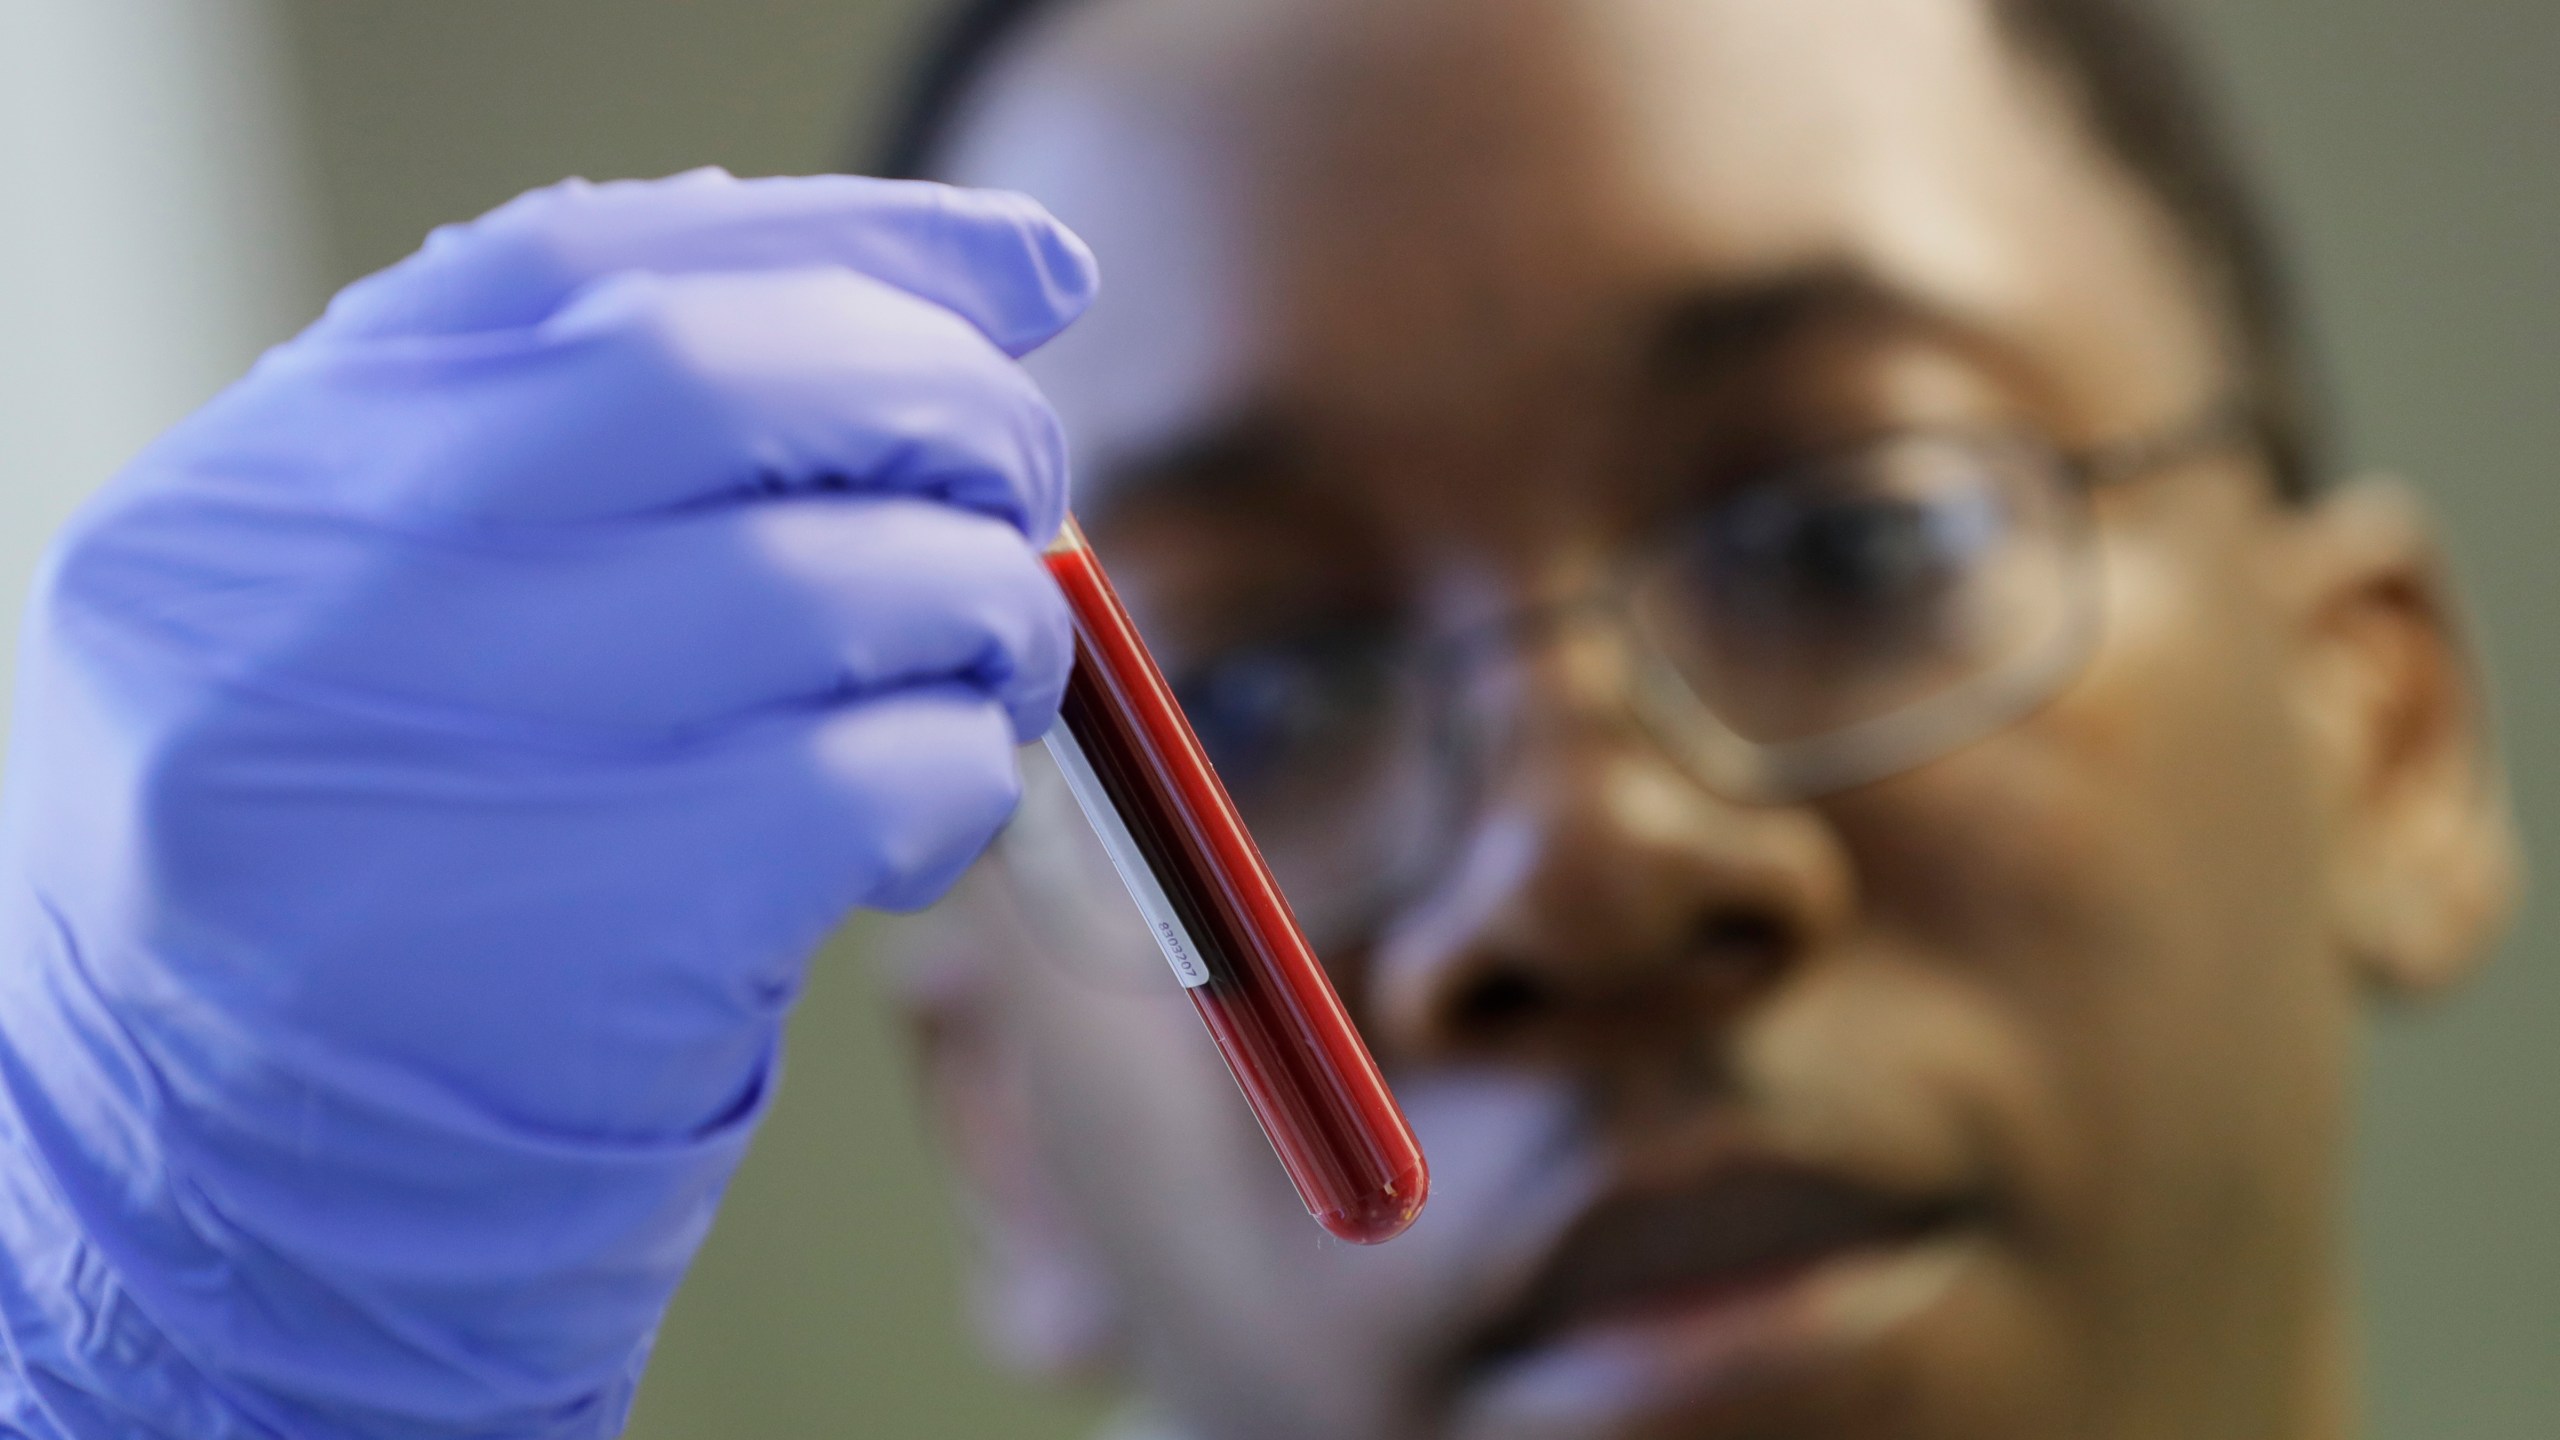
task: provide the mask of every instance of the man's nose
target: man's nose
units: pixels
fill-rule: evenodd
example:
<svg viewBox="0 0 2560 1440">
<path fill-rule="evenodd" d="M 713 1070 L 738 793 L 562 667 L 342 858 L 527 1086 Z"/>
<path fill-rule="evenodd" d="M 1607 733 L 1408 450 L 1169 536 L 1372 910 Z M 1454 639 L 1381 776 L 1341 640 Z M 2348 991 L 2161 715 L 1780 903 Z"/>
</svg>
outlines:
<svg viewBox="0 0 2560 1440">
<path fill-rule="evenodd" d="M 1812 809 L 1739 806 L 1701 789 L 1629 715 L 1620 678 L 1567 653 L 1523 676 L 1526 700 L 1499 778 L 1443 881 L 1387 927 L 1372 958 L 1370 1009 L 1382 1053 L 1410 1062 L 1543 1058 L 1569 1064 L 1633 1059 L 1649 1034 L 1695 1048 L 1704 1030 L 1725 1028 L 1834 938 L 1852 909 L 1851 867 L 1833 830 Z"/>
</svg>

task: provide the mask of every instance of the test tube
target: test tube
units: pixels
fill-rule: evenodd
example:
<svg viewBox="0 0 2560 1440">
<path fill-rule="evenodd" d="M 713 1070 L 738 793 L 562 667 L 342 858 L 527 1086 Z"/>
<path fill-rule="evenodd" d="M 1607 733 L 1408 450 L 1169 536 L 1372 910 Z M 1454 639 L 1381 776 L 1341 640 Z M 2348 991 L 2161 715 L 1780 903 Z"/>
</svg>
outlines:
<svg viewBox="0 0 2560 1440">
<path fill-rule="evenodd" d="M 1074 616 L 1076 655 L 1060 719 L 1044 739 L 1170 966 L 1197 1009 L 1310 1214 L 1337 1238 L 1366 1245 L 1393 1238 L 1413 1222 L 1428 1195 L 1428 1170 L 1417 1141 L 1159 670 L 1072 517 L 1044 557 Z"/>
</svg>

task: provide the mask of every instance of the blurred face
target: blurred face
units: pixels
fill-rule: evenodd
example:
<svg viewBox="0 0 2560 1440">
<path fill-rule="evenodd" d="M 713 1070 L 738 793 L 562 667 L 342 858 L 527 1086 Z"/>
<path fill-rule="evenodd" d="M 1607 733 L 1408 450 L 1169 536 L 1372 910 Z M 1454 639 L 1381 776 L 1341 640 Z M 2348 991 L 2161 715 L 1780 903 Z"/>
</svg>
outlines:
<svg viewBox="0 0 2560 1440">
<path fill-rule="evenodd" d="M 1878 779 L 1746 804 L 1636 713 L 1627 626 L 1576 609 L 1709 514 L 1885 436 L 1999 436 L 2064 455 L 2177 428 L 2233 384 L 2204 293 L 2166 224 L 1981 8 L 1932 0 L 1224 3 L 1080 0 L 987 77 L 948 174 L 1038 194 L 1095 245 L 1109 284 L 1090 319 L 1032 363 L 1076 441 L 1084 521 L 1223 765 L 1432 1157 L 1436 1198 L 1411 1233 L 1375 1251 L 1340 1246 L 1311 1224 L 1044 763 L 1002 855 L 936 920 L 916 973 L 935 1088 L 986 1222 L 993 1319 L 1017 1352 L 1069 1365 L 1109 1352 L 1190 1432 L 1231 1437 L 1571 1436 L 2308 1437 L 2337 1423 L 2329 1198 L 2361 975 L 2470 951 L 2492 902 L 2447 881 L 2371 917 L 2358 876 L 2480 872 L 2382 861 L 2413 810 L 2471 815 L 2461 688 L 2405 526 L 2280 508 L 2243 447 L 2197 453 L 2091 496 L 2072 563 L 2104 624 L 2049 702 Z M 1739 600 L 1728 671 L 1746 731 L 1839 703 L 1895 611 L 1761 655 Z M 2025 583 L 1984 602 L 2033 609 L 2059 593 Z"/>
</svg>

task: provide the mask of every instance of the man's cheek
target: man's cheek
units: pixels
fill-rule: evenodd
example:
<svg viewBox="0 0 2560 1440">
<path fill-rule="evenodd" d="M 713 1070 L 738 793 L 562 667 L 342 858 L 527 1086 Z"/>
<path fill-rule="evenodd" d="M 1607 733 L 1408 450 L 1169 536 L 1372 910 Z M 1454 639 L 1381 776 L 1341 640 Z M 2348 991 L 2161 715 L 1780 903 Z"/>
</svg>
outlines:
<svg viewBox="0 0 2560 1440">
<path fill-rule="evenodd" d="M 2017 1240 L 2048 1230 L 2074 1175 L 2087 1167 L 2050 1046 L 2036 1017 L 1941 956 L 1879 943 L 1818 964 L 1776 996 L 1739 1038 L 1733 1063 L 1755 1119 L 1785 1151 L 1856 1174 L 1900 1192 L 1983 1202 Z"/>
<path fill-rule="evenodd" d="M 1248 1138 L 1256 1138 L 1243 1103 L 1189 1003 L 1167 975 L 1159 995 L 1107 990 L 1064 968 L 1036 967 L 1018 986 L 1023 1002 L 1017 1012 L 1039 1134 L 1056 1152 L 1051 1161 L 1114 1242 L 1136 1249 L 1176 1247 L 1191 1243 L 1186 1234 L 1235 1209 L 1241 1144 L 1233 1132 L 1240 1122 Z"/>
<path fill-rule="evenodd" d="M 2285 1234 L 2288 1218 L 2315 1212 L 2334 1169 L 2357 997 L 2327 944 L 2318 871 L 2324 847 L 2307 752 L 2287 695 L 2287 640 L 2258 578 L 2249 524 L 2200 526 L 2137 629 L 2127 637 L 2119 708 L 2139 718 L 2121 751 L 2145 792 L 2142 828 L 2128 838 L 2130 883 L 2156 896 L 2142 966 L 2114 978 L 2110 1095 L 2120 1109 L 2127 1167 L 2141 1187 L 2122 1202 L 2146 1252 L 2152 1286 L 2212 1286 L 2233 1292 L 2293 1293 L 2275 1272 L 2300 1261 L 2302 1237 Z"/>
<path fill-rule="evenodd" d="M 2112 557 L 2109 640 L 2079 685 L 2032 721 L 1916 780 L 1898 845 L 1900 913 L 1922 940 L 1976 973 L 2028 1018 L 2075 1142 L 2065 1209 L 2112 1293 L 2134 1294 L 2230 1249 L 2227 1198 L 2316 1171 L 2291 1152 L 2324 1146 L 2318 1090 L 2332 1081 L 2326 1038 L 2340 1032 L 2334 995 L 2324 994 L 2306 857 L 2316 853 L 2299 755 L 2279 701 L 2278 661 L 2264 614 L 2209 550 L 2124 547 Z M 1959 856 L 1934 856 L 1912 834 L 1923 798 L 1964 845 Z"/>
<path fill-rule="evenodd" d="M 2222 711 L 2187 656 L 2148 633 L 2175 617 L 2158 592 L 2171 578 L 2142 566 L 2119 566 L 2110 635 L 2081 681 L 2049 707 L 2009 730 L 1918 771 L 1834 802 L 1830 813 L 1855 858 L 1870 941 L 1946 977 L 2011 1054 L 1999 1085 L 2047 1091 L 2003 1102 L 2039 1116 L 2036 1171 L 2085 1197 L 2122 1164 L 2115 1146 L 2139 1130 L 2141 1075 L 2157 1068 L 2159 1044 L 2216 1050 L 2214 1005 L 2218 919 L 2198 872 L 2217 867 L 2215 827 L 2197 798 L 2230 782 L 2193 772 L 2197 711 Z"/>
<path fill-rule="evenodd" d="M 2094 979 L 2121 1064 L 2143 1067 L 2157 1103 L 2211 1103 L 2223 1085 L 2278 1066 L 2329 1014 L 2304 987 L 2327 974 L 2317 957 L 2316 858 L 2320 850 L 2304 753 L 2284 698 L 2284 656 L 2272 615 L 2249 577 L 2247 553 L 2217 524 L 2182 545 L 2127 546 L 2113 560 L 2112 636 L 2083 688 L 2055 710 L 2049 732 L 2081 774 L 2080 805 L 2094 826 L 2088 878 L 2100 916 L 2122 942 L 2123 960 Z"/>
</svg>

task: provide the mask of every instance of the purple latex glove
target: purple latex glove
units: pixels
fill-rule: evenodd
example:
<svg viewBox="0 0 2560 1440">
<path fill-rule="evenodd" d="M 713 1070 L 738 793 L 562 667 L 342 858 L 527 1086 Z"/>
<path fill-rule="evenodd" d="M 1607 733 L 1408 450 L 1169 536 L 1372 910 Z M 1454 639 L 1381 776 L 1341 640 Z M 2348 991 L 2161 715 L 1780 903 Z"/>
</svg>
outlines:
<svg viewBox="0 0 2560 1440">
<path fill-rule="evenodd" d="M 341 294 L 325 317 L 145 453 L 71 524 L 42 573 L 25 638 L 0 838 L 0 1428 L 37 1436 L 590 1437 L 619 1431 L 652 1333 L 771 1089 L 783 1019 L 813 948 L 851 907 L 921 905 L 950 883 L 1013 807 L 1015 746 L 1048 725 L 1071 653 L 1063 607 L 1036 554 L 1064 514 L 1066 462 L 1056 419 L 1014 360 L 1072 321 L 1096 285 L 1082 244 L 1023 197 L 845 177 L 741 181 L 701 171 L 658 183 L 568 184 L 525 196 Z"/>
</svg>

